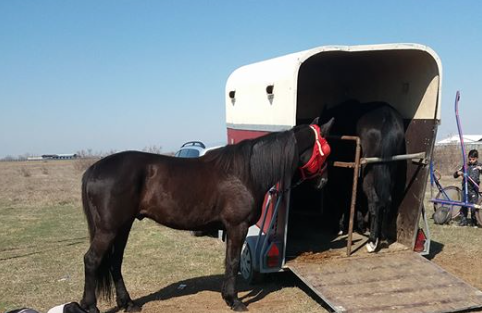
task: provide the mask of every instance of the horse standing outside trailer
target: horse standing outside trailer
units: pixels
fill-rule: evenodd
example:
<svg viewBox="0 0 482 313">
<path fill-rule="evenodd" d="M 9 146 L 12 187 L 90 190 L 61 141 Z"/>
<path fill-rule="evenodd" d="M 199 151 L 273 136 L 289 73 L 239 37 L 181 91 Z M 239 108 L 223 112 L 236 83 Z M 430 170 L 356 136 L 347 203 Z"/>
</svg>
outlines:
<svg viewBox="0 0 482 313">
<path fill-rule="evenodd" d="M 135 151 L 117 153 L 100 160 L 87 169 L 82 178 L 82 202 L 89 230 L 90 246 L 84 257 L 85 276 L 84 291 L 80 304 L 82 308 L 91 313 L 98 313 L 97 294 L 110 296 L 114 287 L 118 307 L 130 311 L 139 311 L 140 307 L 131 298 L 126 288 L 121 270 L 125 249 L 130 231 L 135 219 L 149 218 L 165 226 L 179 230 L 208 231 L 221 228 L 227 232 L 225 264 L 225 272 L 221 294 L 227 305 L 236 311 L 246 311 L 246 305 L 238 298 L 236 285 L 241 249 L 249 227 L 259 219 L 264 195 L 274 184 L 279 183 L 282 188 L 288 186 L 296 169 L 301 168 L 314 158 L 321 169 L 329 153 L 329 149 L 323 137 L 333 125 L 331 121 L 320 127 L 316 125 L 298 125 L 289 130 L 274 133 L 217 149 L 199 158 L 180 158 Z M 188 183 L 190 187 L 189 193 L 185 193 Z"/>
</svg>

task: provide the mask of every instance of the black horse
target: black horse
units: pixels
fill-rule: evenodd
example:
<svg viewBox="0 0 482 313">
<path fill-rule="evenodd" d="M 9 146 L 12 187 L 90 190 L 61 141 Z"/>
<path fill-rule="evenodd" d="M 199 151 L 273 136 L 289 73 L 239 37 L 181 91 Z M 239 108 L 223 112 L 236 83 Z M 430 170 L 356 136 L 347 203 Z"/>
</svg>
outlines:
<svg viewBox="0 0 482 313">
<path fill-rule="evenodd" d="M 134 219 L 150 218 L 161 224 L 176 229 L 202 231 L 214 229 L 225 229 L 227 236 L 225 266 L 225 276 L 222 288 L 222 297 L 233 310 L 239 311 L 248 310 L 239 299 L 234 286 L 238 272 L 241 248 L 249 227 L 260 218 L 262 203 L 266 192 L 279 181 L 284 189 L 289 186 L 296 169 L 312 161 L 313 152 L 319 148 L 318 136 L 326 136 L 333 122 L 332 120 L 319 128 L 307 125 L 297 126 L 290 130 L 271 134 L 214 150 L 200 158 L 188 159 L 131 151 L 114 154 L 95 163 L 83 174 L 82 187 L 82 197 L 84 212 L 88 223 L 91 245 L 84 257 L 85 273 L 85 284 L 81 307 L 92 313 L 98 312 L 96 294 L 103 294 L 109 298 L 112 292 L 112 283 L 115 287 L 117 306 L 128 311 L 140 311 L 139 307 L 132 301 L 126 289 L 121 272 L 124 251 Z"/>
<path fill-rule="evenodd" d="M 405 153 L 405 137 L 403 120 L 400 114 L 392 107 L 388 103 L 382 102 L 361 103 L 354 100 L 350 100 L 324 111 L 321 115 L 320 122 L 329 118 L 335 117 L 335 122 L 331 130 L 331 135 L 348 135 L 360 137 L 362 152 L 362 157 L 374 157 L 385 158 Z M 380 239 L 387 239 L 388 225 L 392 225 L 394 213 L 393 206 L 396 184 L 405 179 L 400 175 L 401 162 L 381 162 L 364 165 L 361 174 L 363 194 L 359 194 L 357 202 L 362 205 L 358 212 L 358 228 L 363 231 L 365 222 L 370 221 L 370 234 L 367 246 L 368 251 L 372 252 L 376 250 Z M 347 224 L 349 201 L 351 197 L 351 183 L 351 172 L 343 169 L 331 168 L 329 175 L 328 192 L 337 203 L 331 203 L 333 207 L 340 206 L 340 201 L 346 200 L 343 207 L 342 215 L 340 219 L 340 232 L 346 230 Z M 329 140 L 333 152 L 330 156 L 331 160 L 353 161 L 354 157 L 354 144 L 335 140 Z M 368 206 L 364 213 L 363 203 Z"/>
</svg>

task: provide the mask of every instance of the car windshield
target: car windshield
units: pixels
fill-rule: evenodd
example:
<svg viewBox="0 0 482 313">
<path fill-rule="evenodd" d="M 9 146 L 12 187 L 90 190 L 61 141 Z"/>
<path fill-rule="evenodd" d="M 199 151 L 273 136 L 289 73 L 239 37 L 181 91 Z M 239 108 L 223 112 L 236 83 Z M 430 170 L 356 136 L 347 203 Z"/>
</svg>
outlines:
<svg viewBox="0 0 482 313">
<path fill-rule="evenodd" d="M 199 157 L 200 154 L 198 150 L 194 149 L 182 149 L 176 153 L 176 157 L 192 158 Z"/>
</svg>

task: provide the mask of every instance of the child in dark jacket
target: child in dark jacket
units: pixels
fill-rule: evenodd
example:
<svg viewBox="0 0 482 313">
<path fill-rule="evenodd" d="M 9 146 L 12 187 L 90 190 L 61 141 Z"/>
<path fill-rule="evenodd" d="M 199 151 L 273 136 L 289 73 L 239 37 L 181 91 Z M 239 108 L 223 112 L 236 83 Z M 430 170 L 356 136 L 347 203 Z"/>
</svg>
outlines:
<svg viewBox="0 0 482 313">
<path fill-rule="evenodd" d="M 474 149 L 469 151 L 468 157 L 467 172 L 468 176 L 467 187 L 468 199 L 466 199 L 467 202 L 476 204 L 479 199 L 479 194 L 478 189 L 480 182 L 480 175 L 482 171 L 482 164 L 478 162 L 478 151 Z M 468 216 L 468 207 L 461 207 L 461 219 L 459 225 L 462 226 L 466 226 L 470 223 L 467 218 Z M 475 208 L 471 208 L 471 224 L 475 227 L 477 227 L 477 222 L 475 214 Z M 454 178 L 458 178 L 459 176 L 463 175 L 463 168 L 461 168 L 454 173 Z M 462 181 L 463 194 L 465 194 L 464 189 L 465 187 Z"/>
</svg>

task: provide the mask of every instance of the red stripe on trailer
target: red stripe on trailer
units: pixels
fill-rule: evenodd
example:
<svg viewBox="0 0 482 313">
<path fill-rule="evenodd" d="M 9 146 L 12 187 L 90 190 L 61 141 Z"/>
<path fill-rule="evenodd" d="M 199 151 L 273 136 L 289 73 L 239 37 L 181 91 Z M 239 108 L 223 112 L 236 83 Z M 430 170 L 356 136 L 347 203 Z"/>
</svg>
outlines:
<svg viewBox="0 0 482 313">
<path fill-rule="evenodd" d="M 228 128 L 227 127 L 228 143 L 230 144 L 234 144 L 238 143 L 243 140 L 247 139 L 251 139 L 256 138 L 267 134 L 270 132 L 264 131 L 243 130 L 239 130 Z"/>
</svg>

